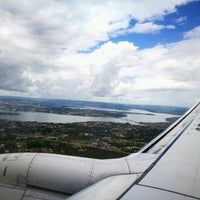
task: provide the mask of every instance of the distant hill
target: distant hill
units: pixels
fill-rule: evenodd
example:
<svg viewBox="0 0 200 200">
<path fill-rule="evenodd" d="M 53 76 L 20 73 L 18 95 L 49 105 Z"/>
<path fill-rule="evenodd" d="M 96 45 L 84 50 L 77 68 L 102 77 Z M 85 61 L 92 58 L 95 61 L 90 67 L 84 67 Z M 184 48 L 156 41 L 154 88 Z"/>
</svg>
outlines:
<svg viewBox="0 0 200 200">
<path fill-rule="evenodd" d="M 152 105 L 140 105 L 130 104 L 112 103 L 100 102 L 90 101 L 70 100 L 56 99 L 52 99 L 36 98 L 20 97 L 0 96 L 0 100 L 14 103 L 22 103 L 28 105 L 32 105 L 32 106 L 40 104 L 47 107 L 48 106 L 58 106 L 66 108 L 67 107 L 69 108 L 74 107 L 78 108 L 85 107 L 104 108 L 109 109 L 124 110 L 137 109 L 144 110 L 152 112 L 160 113 L 164 113 L 177 115 L 181 115 L 186 112 L 189 108 L 181 107 L 168 106 Z"/>
</svg>

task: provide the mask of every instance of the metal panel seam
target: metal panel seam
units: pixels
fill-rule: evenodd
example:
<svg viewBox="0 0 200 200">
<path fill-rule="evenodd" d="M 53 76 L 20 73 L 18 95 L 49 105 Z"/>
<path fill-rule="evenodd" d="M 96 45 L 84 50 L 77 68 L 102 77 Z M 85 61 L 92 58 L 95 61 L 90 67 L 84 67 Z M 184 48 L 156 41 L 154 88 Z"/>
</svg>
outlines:
<svg viewBox="0 0 200 200">
<path fill-rule="evenodd" d="M 26 184 L 23 195 L 22 196 L 21 200 L 23 200 L 23 199 L 25 196 L 26 191 L 28 183 L 29 172 L 34 159 L 35 159 L 38 154 L 39 153 L 35 153 L 35 154 L 32 159 L 28 167 L 26 178 Z"/>
<path fill-rule="evenodd" d="M 91 185 L 93 182 L 93 176 L 95 168 L 95 161 L 93 158 L 92 162 L 88 175 L 88 182 L 87 180 L 88 185 Z"/>
<path fill-rule="evenodd" d="M 128 161 L 126 157 L 124 159 L 127 165 L 129 172 L 130 175 L 131 173 L 130 166 Z"/>
</svg>

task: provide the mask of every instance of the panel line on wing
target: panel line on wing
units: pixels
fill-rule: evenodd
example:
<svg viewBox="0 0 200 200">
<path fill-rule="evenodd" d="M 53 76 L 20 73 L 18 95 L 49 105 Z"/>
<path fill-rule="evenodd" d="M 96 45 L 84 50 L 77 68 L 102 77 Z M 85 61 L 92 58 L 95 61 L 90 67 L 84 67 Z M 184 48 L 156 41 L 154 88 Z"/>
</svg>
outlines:
<svg viewBox="0 0 200 200">
<path fill-rule="evenodd" d="M 142 184 L 136 184 L 143 187 L 147 187 L 150 188 L 164 191 L 177 194 L 180 195 L 192 198 L 200 200 L 200 198 L 193 196 L 178 192 L 171 190 L 166 189 L 153 186 Z"/>
</svg>

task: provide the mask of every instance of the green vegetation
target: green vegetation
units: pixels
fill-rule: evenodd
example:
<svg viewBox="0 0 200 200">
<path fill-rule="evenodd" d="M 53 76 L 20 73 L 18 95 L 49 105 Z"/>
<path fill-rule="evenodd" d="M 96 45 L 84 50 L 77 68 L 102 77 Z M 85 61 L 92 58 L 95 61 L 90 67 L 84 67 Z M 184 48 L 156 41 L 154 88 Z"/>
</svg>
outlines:
<svg viewBox="0 0 200 200">
<path fill-rule="evenodd" d="M 0 153 L 15 152 L 34 152 L 55 153 L 67 155 L 81 156 L 97 158 L 111 158 L 124 156 L 136 152 L 170 125 L 176 118 L 169 118 L 168 122 L 158 123 L 145 123 L 137 125 L 107 122 L 89 122 L 65 124 L 59 123 L 20 122 L 14 121 L 0 120 Z M 158 106 L 146 106 L 134 105 L 116 104 L 96 102 L 86 101 L 60 100 L 37 99 L 16 97 L 0 97 L 0 115 L 17 115 L 19 111 L 30 112 L 41 112 L 62 114 L 86 116 L 97 117 L 114 117 L 116 118 L 125 117 L 128 113 L 153 115 L 150 113 L 145 113 L 135 112 L 130 109 L 139 109 L 157 112 L 181 114 L 185 111 L 185 108 L 166 107 Z"/>
<path fill-rule="evenodd" d="M 59 124 L 51 123 L 23 122 L 0 120 L 0 153 L 13 152 L 34 152 L 57 153 L 67 155 L 90 157 L 97 158 L 111 158 L 125 156 L 131 153 L 136 152 L 165 129 L 171 123 L 152 123 L 140 125 L 134 125 L 127 123 L 126 124 L 106 122 L 89 122 L 65 124 L 57 123 Z"/>
</svg>

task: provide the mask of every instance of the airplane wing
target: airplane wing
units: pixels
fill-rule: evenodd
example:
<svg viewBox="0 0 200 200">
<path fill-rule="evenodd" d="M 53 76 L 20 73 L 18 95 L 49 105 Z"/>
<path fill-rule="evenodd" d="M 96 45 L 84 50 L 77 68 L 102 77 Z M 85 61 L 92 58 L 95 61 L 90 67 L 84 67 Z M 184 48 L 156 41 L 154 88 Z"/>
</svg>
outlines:
<svg viewBox="0 0 200 200">
<path fill-rule="evenodd" d="M 200 104 L 197 104 L 186 113 L 166 130 L 148 144 L 139 152 L 119 159 L 107 159 L 103 160 L 61 155 L 40 153 L 24 153 L 0 154 L 0 200 L 52 200 L 50 199 L 59 200 L 88 200 L 93 199 L 102 200 L 123 199 L 121 200 L 144 199 L 154 200 L 161 199 L 165 200 L 170 199 L 174 200 L 185 199 L 200 199 L 200 108 Z"/>
</svg>

